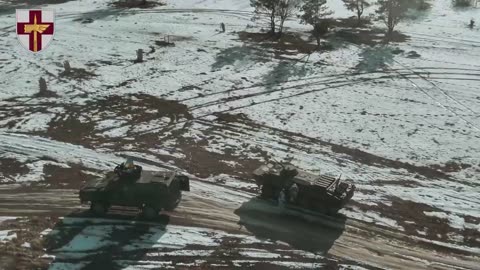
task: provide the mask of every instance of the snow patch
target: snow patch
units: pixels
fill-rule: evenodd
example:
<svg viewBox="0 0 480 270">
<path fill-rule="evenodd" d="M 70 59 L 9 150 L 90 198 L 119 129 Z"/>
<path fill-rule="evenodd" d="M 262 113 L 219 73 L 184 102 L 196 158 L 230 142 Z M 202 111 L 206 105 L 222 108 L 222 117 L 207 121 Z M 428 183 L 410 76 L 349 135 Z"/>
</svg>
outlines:
<svg viewBox="0 0 480 270">
<path fill-rule="evenodd" d="M 84 269 L 88 262 L 77 262 L 73 263 L 57 262 L 55 261 L 50 265 L 49 270 L 79 270 Z M 50 257 L 44 257 L 47 258 L 52 258 Z"/>
<path fill-rule="evenodd" d="M 0 242 L 2 242 L 3 243 L 14 239 L 17 238 L 17 234 L 11 230 L 0 230 Z M 14 233 L 11 233 L 12 232 Z"/>
<path fill-rule="evenodd" d="M 17 218 L 18 217 L 4 216 L 0 216 L 0 224 L 5 221 L 12 220 L 16 220 Z"/>
<path fill-rule="evenodd" d="M 102 120 L 96 123 L 96 129 L 101 130 L 103 130 L 109 128 L 117 128 L 127 123 L 128 122 L 124 120 L 114 119 L 105 119 L 107 120 Z"/>
<path fill-rule="evenodd" d="M 102 133 L 102 135 L 113 138 L 127 137 L 127 133 L 129 132 L 130 128 L 130 126 L 122 126 L 124 127 L 114 128 L 109 130 Z"/>
<path fill-rule="evenodd" d="M 270 259 L 279 258 L 283 257 L 279 254 L 272 253 L 268 251 L 264 250 L 249 250 L 245 251 L 239 251 L 239 254 L 246 257 L 257 258 L 272 258 Z"/>
<path fill-rule="evenodd" d="M 448 220 L 450 226 L 454 228 L 460 229 L 464 229 L 466 226 L 464 218 L 456 215 L 454 214 L 448 214 L 444 212 L 426 211 L 424 211 L 424 214 L 428 216 L 437 217 L 439 218 Z"/>
<path fill-rule="evenodd" d="M 55 251 L 62 252 L 77 252 L 92 251 L 97 250 L 103 247 L 109 246 L 115 244 L 115 242 L 106 240 L 105 237 L 111 234 L 113 230 L 113 226 L 87 226 L 68 243 L 64 246 Z"/>
<path fill-rule="evenodd" d="M 50 234 L 52 231 L 53 230 L 49 228 L 44 230 L 40 233 L 41 236 L 45 236 Z"/>
<path fill-rule="evenodd" d="M 18 120 L 23 119 L 13 127 L 13 130 L 15 130 L 23 132 L 28 132 L 43 131 L 48 129 L 50 121 L 55 117 L 55 114 L 47 113 L 33 113 L 24 118 L 20 117 L 16 119 Z M 11 121 L 8 118 L 7 120 L 0 122 L 0 124 L 6 124 L 5 122 Z"/>
<path fill-rule="evenodd" d="M 352 210 L 348 209 L 341 209 L 339 212 L 345 215 L 350 218 L 359 220 L 364 221 L 370 223 L 374 223 L 380 225 L 397 229 L 404 232 L 404 228 L 398 224 L 395 220 L 381 216 L 380 213 L 369 211 L 362 212 L 362 211 L 354 207 Z"/>
</svg>

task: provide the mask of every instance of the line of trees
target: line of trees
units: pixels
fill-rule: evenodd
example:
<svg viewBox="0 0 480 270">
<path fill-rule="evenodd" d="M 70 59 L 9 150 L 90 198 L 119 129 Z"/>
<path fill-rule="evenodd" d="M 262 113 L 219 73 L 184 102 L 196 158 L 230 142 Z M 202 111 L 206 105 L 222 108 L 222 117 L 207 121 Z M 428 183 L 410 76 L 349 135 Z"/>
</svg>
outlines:
<svg viewBox="0 0 480 270">
<path fill-rule="evenodd" d="M 250 0 L 251 6 L 255 8 L 256 16 L 265 16 L 269 18 L 270 29 L 270 33 L 281 36 L 284 28 L 284 23 L 288 18 L 293 17 L 300 12 L 298 16 L 302 23 L 310 25 L 314 28 L 314 35 L 316 36 L 324 32 L 327 27 L 323 22 L 332 13 L 328 8 L 326 4 L 326 0 Z M 387 28 L 387 34 L 391 35 L 395 27 L 401 19 L 405 17 L 407 10 L 412 7 L 412 3 L 420 2 L 425 2 L 425 0 L 376 0 L 377 7 L 376 11 L 378 18 L 384 21 Z M 358 25 L 360 25 L 365 9 L 372 5 L 372 0 L 342 0 L 347 9 L 355 13 Z"/>
</svg>

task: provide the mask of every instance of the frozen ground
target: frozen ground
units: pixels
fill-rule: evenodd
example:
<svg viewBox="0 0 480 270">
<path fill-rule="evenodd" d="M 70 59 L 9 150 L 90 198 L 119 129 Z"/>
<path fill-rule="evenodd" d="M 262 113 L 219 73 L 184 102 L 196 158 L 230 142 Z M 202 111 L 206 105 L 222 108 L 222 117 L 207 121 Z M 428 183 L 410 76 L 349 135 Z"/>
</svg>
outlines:
<svg viewBox="0 0 480 270">
<path fill-rule="evenodd" d="M 83 269 L 102 262 L 93 254 L 120 254 L 113 262 L 126 268 L 183 267 L 198 268 L 204 265 L 227 268 L 272 264 L 278 268 L 314 268 L 326 264 L 342 269 L 352 264 L 368 268 L 476 268 L 480 254 L 480 206 L 478 176 L 480 169 L 480 94 L 480 28 L 466 28 L 469 18 L 478 17 L 479 9 L 453 9 L 449 0 L 435 1 L 431 9 L 399 24 L 398 29 L 408 39 L 387 44 L 376 41 L 382 36 L 345 38 L 351 29 L 338 26 L 325 40 L 333 49 L 320 52 L 311 51 L 308 28 L 293 21 L 287 22 L 287 33 L 299 33 L 280 47 L 256 41 L 255 34 L 266 27 L 265 20 L 251 22 L 252 10 L 247 1 L 166 1 L 164 5 L 143 9 L 121 9 L 112 7 L 108 1 L 81 0 L 77 1 L 48 1 L 42 7 L 56 10 L 56 31 L 54 41 L 47 50 L 36 55 L 26 52 L 16 41 L 14 8 L 21 4 L 0 0 L 0 165 L 0 215 L 28 216 L 23 223 L 41 231 L 55 227 L 68 233 L 45 254 L 37 244 L 23 245 L 36 237 L 15 230 L 18 221 L 0 219 L 0 233 L 3 245 L 12 245 L 31 252 L 28 256 L 42 256 L 48 263 L 53 259 L 52 269 Z M 45 220 L 49 216 L 65 216 L 80 209 L 75 192 L 84 180 L 97 176 L 127 156 L 133 157 L 148 169 L 176 168 L 193 177 L 192 191 L 171 216 L 168 226 L 151 225 L 139 234 L 135 226 L 123 220 L 118 224 L 91 225 L 79 219 Z M 304 169 L 349 178 L 358 188 L 353 200 L 342 212 L 348 220 L 327 222 L 328 226 L 341 227 L 342 233 L 332 233 L 326 241 L 308 224 L 322 221 L 302 216 L 305 221 L 283 226 L 275 207 L 260 207 L 253 197 L 257 193 L 249 172 L 272 157 L 278 160 L 288 159 Z M 39 77 L 44 77 L 56 97 L 36 98 Z M 222 245 L 218 237 L 227 236 L 249 244 L 227 241 L 224 254 L 215 253 L 211 245 Z M 331 0 L 328 4 L 338 18 L 349 16 L 339 0 Z M 182 246 L 188 237 L 205 240 L 199 247 Z M 122 250 L 112 250 L 122 230 L 130 237 L 121 243 Z M 145 63 L 134 63 L 136 49 L 145 50 Z M 73 67 L 72 75 L 62 73 L 65 59 Z M 299 226 L 306 232 L 304 238 L 292 233 Z M 226 22 L 227 33 L 219 33 L 219 22 Z M 166 37 L 176 46 L 161 46 Z M 286 249 L 288 254 L 280 253 L 276 249 Z"/>
</svg>

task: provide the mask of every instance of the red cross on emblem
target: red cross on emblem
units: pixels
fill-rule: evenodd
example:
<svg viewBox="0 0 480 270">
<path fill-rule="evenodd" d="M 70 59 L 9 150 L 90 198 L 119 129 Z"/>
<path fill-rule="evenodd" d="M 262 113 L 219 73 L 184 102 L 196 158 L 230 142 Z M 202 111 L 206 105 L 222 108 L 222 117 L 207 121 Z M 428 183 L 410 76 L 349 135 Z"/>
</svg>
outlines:
<svg viewBox="0 0 480 270">
<path fill-rule="evenodd" d="M 38 52 L 45 48 L 49 44 L 53 37 L 54 31 L 54 12 L 49 10 L 17 10 L 17 36 L 21 44 L 27 49 L 33 52 Z"/>
</svg>

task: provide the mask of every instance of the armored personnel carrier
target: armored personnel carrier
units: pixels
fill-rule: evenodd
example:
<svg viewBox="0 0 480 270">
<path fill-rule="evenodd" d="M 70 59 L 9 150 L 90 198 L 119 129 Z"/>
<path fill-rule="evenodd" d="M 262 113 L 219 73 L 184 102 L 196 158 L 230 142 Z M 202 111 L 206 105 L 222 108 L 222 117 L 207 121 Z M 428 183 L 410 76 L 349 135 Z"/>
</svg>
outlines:
<svg viewBox="0 0 480 270">
<path fill-rule="evenodd" d="M 353 196 L 355 189 L 355 185 L 344 182 L 337 178 L 324 175 L 316 175 L 300 170 L 293 165 L 275 164 L 262 165 L 253 172 L 254 177 L 261 190 L 261 198 L 266 199 L 270 199 L 285 203 L 285 205 L 295 208 L 297 207 L 325 214 L 332 215 L 338 212 Z"/>
<path fill-rule="evenodd" d="M 81 189 L 79 193 L 80 200 L 82 204 L 90 203 L 90 211 L 97 215 L 102 215 L 106 213 L 111 206 L 116 206 L 137 207 L 141 209 L 144 216 L 149 219 L 155 218 L 161 210 L 172 210 L 179 204 L 181 197 L 181 191 L 190 191 L 189 178 L 173 171 L 142 171 L 142 167 L 128 162 L 118 165 L 113 172 L 107 173 L 105 177 L 93 180 L 85 184 Z"/>
</svg>

